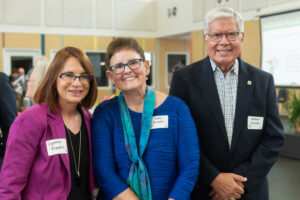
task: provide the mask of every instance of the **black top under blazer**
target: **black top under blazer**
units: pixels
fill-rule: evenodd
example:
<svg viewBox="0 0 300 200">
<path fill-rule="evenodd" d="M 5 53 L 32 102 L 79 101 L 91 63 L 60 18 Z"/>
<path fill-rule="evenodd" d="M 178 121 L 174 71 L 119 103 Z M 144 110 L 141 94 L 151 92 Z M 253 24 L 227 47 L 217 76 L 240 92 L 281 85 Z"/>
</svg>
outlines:
<svg viewBox="0 0 300 200">
<path fill-rule="evenodd" d="M 269 199 L 268 188 L 267 175 L 271 168 L 278 158 L 284 144 L 284 133 L 278 110 L 274 81 L 272 75 L 245 62 L 238 58 L 239 63 L 238 86 L 232 143 L 230 149 L 228 142 L 222 110 L 212 68 L 209 57 L 206 58 L 174 72 L 170 90 L 170 94 L 178 97 L 185 101 L 189 107 L 196 124 L 199 137 L 201 152 L 200 173 L 198 182 L 192 195 L 192 199 L 199 199 L 203 200 L 210 199 L 208 194 L 211 189 L 210 184 L 220 172 L 232 172 L 248 178 L 245 184 L 245 193 L 241 199 L 260 200 L 265 200 Z M 263 126 L 262 130 L 248 130 L 247 125 L 247 120 L 248 116 L 257 116 L 264 117 Z"/>
</svg>

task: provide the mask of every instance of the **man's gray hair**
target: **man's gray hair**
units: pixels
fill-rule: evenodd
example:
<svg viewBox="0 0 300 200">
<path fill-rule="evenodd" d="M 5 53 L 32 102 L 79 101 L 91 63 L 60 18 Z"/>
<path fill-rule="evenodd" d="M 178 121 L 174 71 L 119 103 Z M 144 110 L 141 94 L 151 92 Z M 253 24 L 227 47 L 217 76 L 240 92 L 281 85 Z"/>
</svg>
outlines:
<svg viewBox="0 0 300 200">
<path fill-rule="evenodd" d="M 243 20 L 241 15 L 233 9 L 228 7 L 218 7 L 220 8 L 215 8 L 208 12 L 205 17 L 204 22 L 204 34 L 208 34 L 210 30 L 208 29 L 210 28 L 209 26 L 212 21 L 219 18 L 228 18 L 232 17 L 236 20 L 237 24 L 238 22 L 239 32 L 244 32 L 244 25 Z"/>
</svg>

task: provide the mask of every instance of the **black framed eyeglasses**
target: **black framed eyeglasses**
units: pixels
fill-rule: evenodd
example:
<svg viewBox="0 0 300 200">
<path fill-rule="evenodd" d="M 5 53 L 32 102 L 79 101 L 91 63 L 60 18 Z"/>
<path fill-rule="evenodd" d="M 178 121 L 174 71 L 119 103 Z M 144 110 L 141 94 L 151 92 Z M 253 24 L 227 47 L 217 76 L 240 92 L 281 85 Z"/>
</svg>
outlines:
<svg viewBox="0 0 300 200">
<path fill-rule="evenodd" d="M 241 37 L 242 33 L 240 32 L 230 32 L 226 33 L 214 33 L 206 34 L 206 39 L 209 39 L 214 42 L 220 42 L 222 39 L 224 35 L 228 41 L 235 41 L 239 38 Z"/>
<path fill-rule="evenodd" d="M 74 81 L 78 78 L 81 83 L 89 83 L 94 79 L 94 75 L 90 74 L 84 74 L 77 76 L 71 73 L 67 72 L 63 73 L 62 73 L 58 75 L 58 77 L 69 83 L 73 82 Z"/>
<path fill-rule="evenodd" d="M 124 73 L 126 65 L 127 66 L 132 70 L 135 70 L 141 67 L 142 59 L 140 58 L 137 59 L 133 59 L 128 61 L 128 63 L 120 63 L 110 66 L 109 69 L 111 71 L 115 74 L 119 74 Z"/>
</svg>

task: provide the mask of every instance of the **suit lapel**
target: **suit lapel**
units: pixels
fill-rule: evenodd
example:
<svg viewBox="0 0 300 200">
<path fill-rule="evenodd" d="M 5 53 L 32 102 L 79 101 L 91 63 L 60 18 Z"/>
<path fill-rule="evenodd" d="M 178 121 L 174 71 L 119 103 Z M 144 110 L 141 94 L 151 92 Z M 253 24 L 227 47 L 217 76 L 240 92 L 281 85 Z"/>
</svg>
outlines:
<svg viewBox="0 0 300 200">
<path fill-rule="evenodd" d="M 239 74 L 238 85 L 236 103 L 236 107 L 234 123 L 233 136 L 232 140 L 231 151 L 233 151 L 236 145 L 238 138 L 241 133 L 241 129 L 245 122 L 246 124 L 247 122 L 247 111 L 250 103 L 253 90 L 255 83 L 252 76 L 247 69 L 245 65 L 247 65 L 240 58 L 239 60 Z"/>
<path fill-rule="evenodd" d="M 58 108 L 58 114 L 52 113 L 49 109 L 48 111 L 48 115 L 49 123 L 54 139 L 66 139 L 65 129 L 63 120 L 60 112 Z M 68 154 L 59 154 L 59 155 L 63 162 L 65 166 L 69 173 L 70 173 L 69 156 Z M 67 140 L 66 143 L 67 145 Z"/>
<path fill-rule="evenodd" d="M 213 72 L 209 57 L 207 57 L 199 70 L 203 70 L 202 71 L 200 75 L 200 80 L 203 80 L 203 82 L 200 82 L 199 85 L 211 112 L 214 117 L 217 124 L 221 131 L 224 138 L 227 142 L 227 143 L 229 147 L 226 131 L 225 124 L 219 97 L 217 87 L 215 81 Z"/>
</svg>

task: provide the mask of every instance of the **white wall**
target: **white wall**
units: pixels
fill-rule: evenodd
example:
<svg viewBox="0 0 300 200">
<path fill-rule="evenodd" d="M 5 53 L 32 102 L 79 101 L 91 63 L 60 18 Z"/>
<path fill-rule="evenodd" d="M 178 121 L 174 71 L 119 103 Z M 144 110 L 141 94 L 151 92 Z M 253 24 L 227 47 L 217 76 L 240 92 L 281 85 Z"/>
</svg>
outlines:
<svg viewBox="0 0 300 200">
<path fill-rule="evenodd" d="M 291 10 L 300 9 L 300 0 L 183 0 L 157 0 L 157 35 L 161 37 L 168 35 L 177 34 L 188 32 L 195 30 L 203 29 L 203 18 L 208 11 L 213 8 L 219 6 L 228 6 L 233 8 L 241 12 L 243 17 L 245 21 L 256 19 L 262 15 L 270 14 L 287 11 Z M 177 12 L 176 16 L 168 17 L 168 9 L 172 8 L 177 7 Z"/>
<path fill-rule="evenodd" d="M 261 15 L 269 14 L 291 10 L 300 9 L 300 0 L 0 0 L 0 32 L 7 32 L 37 33 L 54 34 L 65 34 L 78 35 L 121 36 L 146 37 L 161 37 L 198 30 L 203 28 L 203 18 L 207 11 L 217 6 L 229 6 L 241 12 L 245 20 L 257 19 Z M 176 15 L 168 16 L 168 10 L 172 10 L 176 6 Z"/>
<path fill-rule="evenodd" d="M 182 32 L 186 32 L 192 29 L 197 29 L 199 26 L 197 21 L 197 23 L 193 23 L 193 9 L 192 0 L 161 0 L 163 1 L 158 0 L 157 3 L 157 27 L 158 33 L 156 33 L 160 36 L 163 36 L 182 33 Z M 176 8 L 176 15 L 172 15 L 169 17 L 168 13 L 168 9 L 171 9 L 171 13 L 174 8 Z M 199 5 L 201 8 L 202 6 L 201 10 L 203 10 L 203 6 L 201 1 Z"/>
<path fill-rule="evenodd" d="M 117 36 L 155 37 L 157 31 L 156 26 L 156 1 L 150 0 L 0 0 L 0 32 L 42 33 L 55 34 L 90 35 Z"/>
</svg>

